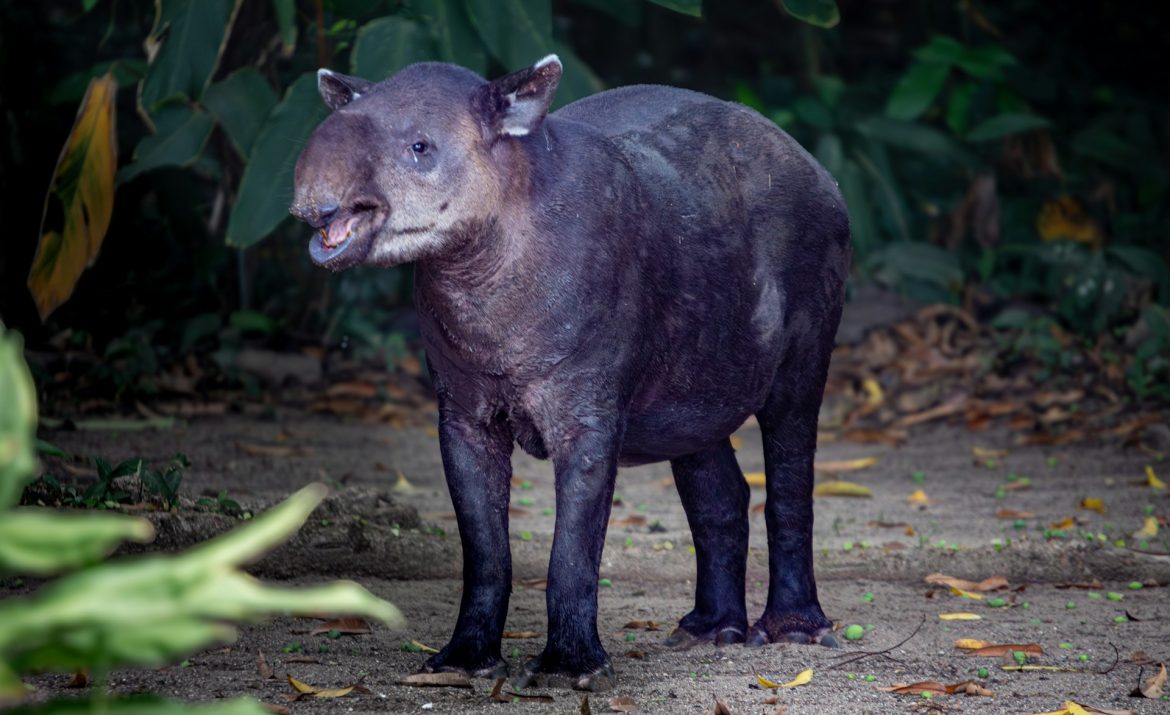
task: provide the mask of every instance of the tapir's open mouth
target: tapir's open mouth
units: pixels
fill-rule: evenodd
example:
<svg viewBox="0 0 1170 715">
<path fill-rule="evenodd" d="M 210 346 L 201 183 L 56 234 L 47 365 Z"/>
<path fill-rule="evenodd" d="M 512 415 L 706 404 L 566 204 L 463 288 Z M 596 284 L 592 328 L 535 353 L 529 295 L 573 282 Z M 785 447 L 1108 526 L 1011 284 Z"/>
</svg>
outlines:
<svg viewBox="0 0 1170 715">
<path fill-rule="evenodd" d="M 385 216 L 376 206 L 368 204 L 357 204 L 351 208 L 339 210 L 320 226 L 310 241 L 309 248 L 310 257 L 316 264 L 335 270 L 340 270 L 363 262 L 372 248 L 375 236 L 380 229 Z"/>
</svg>

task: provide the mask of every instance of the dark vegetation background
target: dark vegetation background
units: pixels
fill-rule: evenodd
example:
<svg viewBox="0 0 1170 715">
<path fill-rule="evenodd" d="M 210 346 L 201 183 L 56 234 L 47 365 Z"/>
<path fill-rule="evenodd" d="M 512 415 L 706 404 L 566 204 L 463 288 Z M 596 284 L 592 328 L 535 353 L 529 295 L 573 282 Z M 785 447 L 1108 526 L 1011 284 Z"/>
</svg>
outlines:
<svg viewBox="0 0 1170 715">
<path fill-rule="evenodd" d="M 686 87 L 752 105 L 794 135 L 837 176 L 850 207 L 856 242 L 855 287 L 876 283 L 917 301 L 949 303 L 1000 332 L 991 361 L 1007 367 L 1016 359 L 1039 364 L 1038 379 L 1076 367 L 1113 370 L 1126 400 L 1165 400 L 1170 394 L 1170 267 L 1170 87 L 1164 73 L 1170 11 L 1157 4 L 1015 1 L 840 0 L 840 23 L 828 30 L 797 20 L 775 0 L 705 0 L 700 18 L 639 0 L 554 0 L 549 36 L 526 46 L 509 27 L 516 9 L 548 8 L 548 2 L 498 3 L 502 41 L 466 35 L 463 45 L 445 49 L 435 38 L 448 29 L 434 8 L 491 8 L 476 1 L 242 0 L 210 81 L 215 83 L 251 67 L 272 92 L 238 105 L 238 114 L 260 127 L 295 80 L 323 63 L 339 71 L 392 69 L 412 59 L 476 57 L 491 77 L 538 59 L 537 49 L 570 48 L 580 61 L 560 97 L 631 83 L 663 83 Z M 306 259 L 308 229 L 286 219 L 264 238 L 259 231 L 227 245 L 232 216 L 256 213 L 241 187 L 249 160 L 273 175 L 296 159 L 297 144 L 264 159 L 241 149 L 237 130 L 220 121 L 194 138 L 192 147 L 143 163 L 151 139 L 147 116 L 162 135 L 212 104 L 208 97 L 182 96 L 139 108 L 136 85 L 150 71 L 143 45 L 155 21 L 155 4 L 146 0 L 0 0 L 0 200 L 7 231 L 0 248 L 0 320 L 23 333 L 32 350 L 81 352 L 95 360 L 60 403 L 76 407 L 96 394 L 117 408 L 160 388 L 145 378 L 193 354 L 208 385 L 256 387 L 233 367 L 233 357 L 244 345 L 356 355 L 395 366 L 413 357 L 409 267 L 328 274 Z M 117 114 L 120 175 L 112 222 L 97 261 L 82 277 L 72 298 L 42 323 L 26 286 L 53 168 L 89 79 L 112 68 L 118 81 Z M 289 99 L 307 132 L 321 117 L 319 104 L 303 111 Z M 43 391 L 52 388 L 55 368 L 32 361 Z"/>
</svg>

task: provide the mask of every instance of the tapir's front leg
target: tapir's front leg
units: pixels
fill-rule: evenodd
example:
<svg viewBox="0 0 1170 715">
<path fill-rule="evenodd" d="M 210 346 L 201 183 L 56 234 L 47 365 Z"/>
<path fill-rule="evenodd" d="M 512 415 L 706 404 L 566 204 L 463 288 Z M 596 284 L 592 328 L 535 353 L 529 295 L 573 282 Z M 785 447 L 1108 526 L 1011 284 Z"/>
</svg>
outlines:
<svg viewBox="0 0 1170 715">
<path fill-rule="evenodd" d="M 547 583 L 548 637 L 543 653 L 528 663 L 519 684 L 526 686 L 541 680 L 540 675 L 550 676 L 553 684 L 566 683 L 573 688 L 585 690 L 604 690 L 613 686 L 615 678 L 613 668 L 598 636 L 597 623 L 599 567 L 614 489 L 620 430 L 606 420 L 589 420 L 584 424 L 579 423 L 551 450 L 555 468 L 556 492 L 556 523 Z"/>
<path fill-rule="evenodd" d="M 470 417 L 441 405 L 439 436 L 445 474 L 456 513 L 462 546 L 464 583 L 458 619 L 450 643 L 423 665 L 426 672 L 459 671 L 473 676 L 497 678 L 507 676 L 507 667 L 501 656 L 501 642 L 511 587 L 511 563 L 508 536 L 508 505 L 511 475 L 512 433 L 502 418 L 486 425 L 476 423 Z"/>
</svg>

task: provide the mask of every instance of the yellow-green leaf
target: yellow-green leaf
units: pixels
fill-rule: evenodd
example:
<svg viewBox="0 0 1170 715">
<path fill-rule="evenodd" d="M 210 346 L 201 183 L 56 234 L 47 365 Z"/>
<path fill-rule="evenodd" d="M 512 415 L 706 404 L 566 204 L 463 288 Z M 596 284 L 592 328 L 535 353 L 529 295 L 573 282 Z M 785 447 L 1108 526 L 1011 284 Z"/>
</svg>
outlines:
<svg viewBox="0 0 1170 715">
<path fill-rule="evenodd" d="M 947 613 L 939 614 L 938 617 L 941 620 L 978 620 L 982 619 L 982 616 L 973 613 L 961 612 L 957 612 L 953 613 Z"/>
<path fill-rule="evenodd" d="M 802 671 L 792 680 L 779 686 L 782 688 L 793 688 L 807 684 L 812 681 L 813 673 L 813 669 L 810 668 Z"/>
<path fill-rule="evenodd" d="M 96 257 L 109 225 L 113 206 L 117 157 L 114 103 L 117 86 L 111 73 L 91 81 L 79 108 L 72 130 L 58 160 L 45 204 L 38 247 L 28 279 L 28 285 L 43 320 L 70 297 L 78 279 Z M 44 223 L 51 202 L 57 202 L 64 219 L 62 227 L 47 228 Z"/>
<path fill-rule="evenodd" d="M 1145 467 L 1145 471 L 1147 478 L 1147 485 L 1154 489 L 1163 491 L 1167 490 L 1167 484 L 1158 477 L 1152 467 L 1148 465 Z"/>
<path fill-rule="evenodd" d="M 813 494 L 818 497 L 833 496 L 856 497 L 872 497 L 872 491 L 866 486 L 842 480 L 835 480 L 818 484 L 814 489 Z"/>
</svg>

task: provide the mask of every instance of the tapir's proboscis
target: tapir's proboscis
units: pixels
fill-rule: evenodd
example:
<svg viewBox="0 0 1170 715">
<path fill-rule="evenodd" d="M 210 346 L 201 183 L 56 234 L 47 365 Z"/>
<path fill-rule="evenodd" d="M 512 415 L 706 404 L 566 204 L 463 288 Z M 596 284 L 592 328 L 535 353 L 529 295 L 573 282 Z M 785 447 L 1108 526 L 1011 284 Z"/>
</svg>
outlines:
<svg viewBox="0 0 1170 715">
<path fill-rule="evenodd" d="M 296 164 L 293 214 L 317 229 L 308 248 L 313 261 L 329 269 L 414 263 L 416 309 L 438 401 L 440 450 L 463 546 L 463 593 L 452 638 L 423 668 L 497 678 L 508 672 L 500 648 L 512 583 L 508 515 L 513 445 L 554 463 L 555 530 L 547 576 L 547 642 L 517 680 L 600 690 L 616 679 L 597 630 L 599 568 L 618 466 L 669 460 L 698 556 L 694 606 L 667 640 L 670 646 L 834 642 L 816 594 L 812 562 L 813 470 L 817 419 L 843 302 L 851 252 L 847 212 L 832 177 L 784 131 L 746 107 L 694 92 L 661 86 L 630 86 L 603 92 L 548 113 L 563 70 L 556 55 L 491 82 L 461 67 L 439 63 L 414 64 L 379 84 L 321 69 L 319 91 L 333 112 L 314 132 Z M 745 602 L 749 492 L 729 437 L 754 414 L 762 430 L 770 588 L 763 613 L 750 627 Z"/>
</svg>

